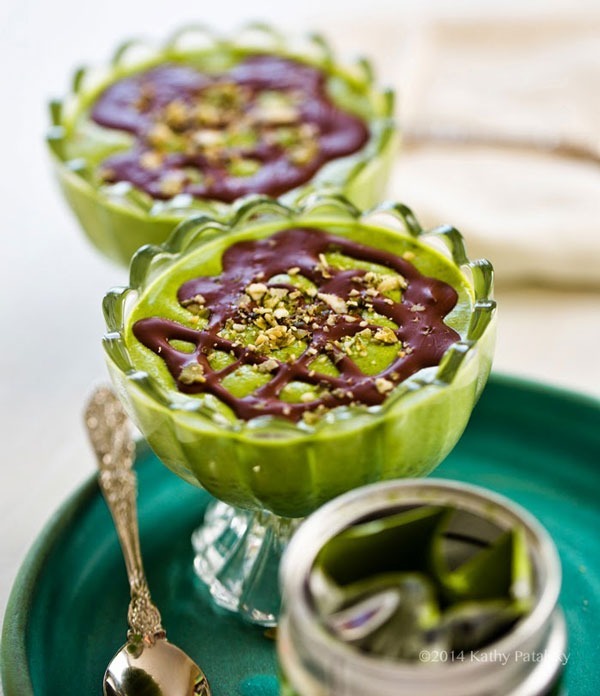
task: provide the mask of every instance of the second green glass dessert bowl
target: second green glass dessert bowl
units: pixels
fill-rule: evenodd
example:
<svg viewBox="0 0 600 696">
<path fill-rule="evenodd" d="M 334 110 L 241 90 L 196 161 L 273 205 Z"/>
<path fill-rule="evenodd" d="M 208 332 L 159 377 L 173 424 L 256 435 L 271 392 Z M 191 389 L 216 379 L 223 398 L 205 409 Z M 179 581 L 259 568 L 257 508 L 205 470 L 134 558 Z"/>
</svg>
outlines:
<svg viewBox="0 0 600 696">
<path fill-rule="evenodd" d="M 236 203 L 247 195 L 268 194 L 289 203 L 311 187 L 339 189 L 357 206 L 367 207 L 380 202 L 397 148 L 397 136 L 393 120 L 394 98 L 392 91 L 377 86 L 369 63 L 364 58 L 351 65 L 341 65 L 321 36 L 287 37 L 268 26 L 252 23 L 226 39 L 204 27 L 189 25 L 157 45 L 131 40 L 120 47 L 104 69 L 79 69 L 74 75 L 70 95 L 51 103 L 51 126 L 47 137 L 57 178 L 65 197 L 89 239 L 102 253 L 125 265 L 142 244 L 164 242 L 176 224 L 192 214 L 204 213 L 223 219 L 236 214 Z"/>
<path fill-rule="evenodd" d="M 269 624 L 277 610 L 256 611 L 255 598 L 240 599 L 239 580 L 217 578 L 222 567 L 231 568 L 231 554 L 243 554 L 246 569 L 257 566 L 275 582 L 275 559 L 298 520 L 339 494 L 373 481 L 427 475 L 448 453 L 460 437 L 489 374 L 494 346 L 495 304 L 492 298 L 492 268 L 486 260 L 469 261 L 460 234 L 449 226 L 425 233 L 407 207 L 387 203 L 364 214 L 342 197 L 311 194 L 293 208 L 268 198 L 247 203 L 228 224 L 202 217 L 184 222 L 164 246 L 141 248 L 132 261 L 130 287 L 112 290 L 103 301 L 108 331 L 104 341 L 111 376 L 126 407 L 163 463 L 189 482 L 203 487 L 228 506 L 217 505 L 206 529 L 196 534 L 197 568 L 221 604 L 238 609 L 241 601 L 249 618 Z M 243 527 L 234 546 L 223 551 L 222 535 Z M 222 545 L 217 569 L 213 561 L 215 542 Z M 263 582 L 252 578 L 253 593 Z"/>
</svg>

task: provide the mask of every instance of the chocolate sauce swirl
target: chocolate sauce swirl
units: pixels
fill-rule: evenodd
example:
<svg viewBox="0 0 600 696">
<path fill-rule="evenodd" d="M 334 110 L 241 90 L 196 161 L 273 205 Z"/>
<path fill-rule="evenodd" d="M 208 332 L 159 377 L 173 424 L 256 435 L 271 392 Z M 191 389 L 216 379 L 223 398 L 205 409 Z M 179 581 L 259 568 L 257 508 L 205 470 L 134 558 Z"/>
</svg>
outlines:
<svg viewBox="0 0 600 696">
<path fill-rule="evenodd" d="M 251 192 L 278 196 L 309 181 L 327 161 L 354 153 L 364 146 L 369 136 L 368 129 L 361 119 L 335 106 L 327 95 L 325 73 L 299 62 L 270 55 L 254 55 L 219 75 L 204 74 L 187 65 L 166 64 L 117 81 L 101 94 L 91 110 L 91 120 L 107 128 L 124 130 L 136 136 L 133 147 L 108 158 L 102 163 L 101 172 L 106 182 L 127 181 L 156 199 L 167 199 L 183 192 L 197 198 L 231 202 Z M 278 92 L 291 102 L 286 107 L 260 113 L 260 99 Z M 224 88 L 216 109 L 202 104 L 219 86 Z M 253 165 L 251 170 L 241 173 L 231 166 L 235 161 Z M 239 139 L 239 128 L 250 128 L 250 140 Z M 229 99 L 231 108 L 223 110 L 223 99 Z M 165 141 L 162 150 L 156 141 L 162 137 Z"/>
<path fill-rule="evenodd" d="M 164 360 L 180 391 L 190 394 L 212 394 L 232 409 L 238 418 L 246 420 L 265 415 L 277 415 L 296 422 L 309 412 L 321 413 L 328 409 L 350 404 L 377 405 L 382 403 L 395 386 L 420 369 L 438 364 L 446 350 L 461 337 L 442 320 L 456 306 L 458 295 L 454 288 L 441 280 L 424 276 L 408 261 L 387 251 L 373 248 L 311 228 L 297 228 L 281 231 L 267 238 L 233 244 L 223 254 L 220 276 L 202 276 L 184 283 L 178 290 L 178 301 L 185 307 L 202 305 L 209 317 L 205 328 L 196 330 L 162 317 L 143 318 L 133 324 L 133 333 L 137 339 Z M 298 358 L 287 361 L 278 360 L 250 345 L 222 336 L 231 325 L 245 327 L 262 312 L 258 293 L 265 291 L 287 297 L 295 309 L 275 324 L 283 329 L 271 335 L 299 332 L 306 347 Z M 386 342 L 392 341 L 398 348 L 395 358 L 378 375 L 366 375 L 344 350 L 342 340 L 368 330 L 376 337 L 383 327 L 362 318 L 365 308 L 391 320 L 398 328 L 384 330 Z M 337 252 L 353 259 L 381 265 L 398 274 L 405 281 L 401 301 L 394 301 L 368 284 L 369 274 L 363 268 L 341 269 L 324 263 L 324 253 Z M 271 374 L 269 382 L 244 397 L 235 397 L 222 385 L 222 379 L 243 365 L 252 365 Z M 280 398 L 281 391 L 292 382 L 302 382 L 326 390 L 308 403 L 289 403 Z M 317 290 L 313 297 L 290 283 L 277 281 L 277 276 L 291 272 L 312 281 Z M 328 355 L 340 373 L 335 376 L 317 372 L 310 366 L 318 355 Z M 208 358 L 213 351 L 224 351 L 232 356 L 233 361 L 222 369 L 213 369 Z M 193 345 L 193 352 L 178 351 L 170 342 L 179 340 Z M 199 379 L 183 378 L 191 372 Z"/>
</svg>

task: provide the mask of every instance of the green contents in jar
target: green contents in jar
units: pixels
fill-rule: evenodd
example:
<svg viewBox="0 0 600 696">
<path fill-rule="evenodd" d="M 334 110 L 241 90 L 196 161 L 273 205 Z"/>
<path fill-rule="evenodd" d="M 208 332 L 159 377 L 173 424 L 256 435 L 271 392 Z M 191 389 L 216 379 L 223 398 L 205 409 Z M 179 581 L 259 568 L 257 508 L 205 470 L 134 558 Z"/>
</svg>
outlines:
<svg viewBox="0 0 600 696">
<path fill-rule="evenodd" d="M 507 530 L 496 529 L 487 542 L 469 535 L 469 524 L 455 524 L 458 513 L 449 506 L 419 506 L 385 517 L 353 525 L 328 541 L 318 554 L 310 578 L 310 587 L 318 613 L 326 627 L 339 638 L 363 652 L 388 658 L 414 662 L 442 650 L 459 657 L 462 652 L 479 650 L 508 631 L 518 620 L 530 611 L 533 601 L 533 573 L 523 529 L 517 526 Z"/>
</svg>

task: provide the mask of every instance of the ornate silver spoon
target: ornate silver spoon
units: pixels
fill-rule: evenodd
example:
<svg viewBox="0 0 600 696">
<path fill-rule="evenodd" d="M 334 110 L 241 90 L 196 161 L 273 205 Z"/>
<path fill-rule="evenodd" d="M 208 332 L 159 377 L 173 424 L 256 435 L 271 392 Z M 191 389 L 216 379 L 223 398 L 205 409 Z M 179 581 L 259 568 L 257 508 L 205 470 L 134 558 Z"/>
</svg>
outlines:
<svg viewBox="0 0 600 696">
<path fill-rule="evenodd" d="M 104 696 L 211 696 L 211 690 L 205 675 L 189 656 L 166 640 L 166 633 L 162 626 L 160 613 L 152 602 L 142 563 L 139 539 L 136 500 L 137 487 L 135 474 L 132 469 L 134 447 L 129 421 L 117 397 L 108 387 L 101 387 L 94 392 L 86 408 L 85 422 L 98 462 L 100 487 L 112 515 L 124 556 L 131 593 L 128 615 L 129 630 L 126 643 L 111 660 L 104 675 Z"/>
</svg>

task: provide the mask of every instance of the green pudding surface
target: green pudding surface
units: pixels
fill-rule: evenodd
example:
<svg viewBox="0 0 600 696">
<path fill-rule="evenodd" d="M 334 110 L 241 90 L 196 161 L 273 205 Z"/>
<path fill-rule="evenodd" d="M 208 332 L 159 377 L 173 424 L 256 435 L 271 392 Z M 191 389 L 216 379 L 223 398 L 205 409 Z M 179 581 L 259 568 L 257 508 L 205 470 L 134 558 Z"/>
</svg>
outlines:
<svg viewBox="0 0 600 696">
<path fill-rule="evenodd" d="M 85 160 L 91 182 L 98 186 L 105 185 L 98 169 L 103 160 L 113 154 L 130 149 L 135 140 L 133 135 L 123 130 L 105 127 L 94 122 L 91 117 L 91 109 L 102 92 L 116 80 L 135 75 L 149 69 L 166 64 L 186 65 L 210 76 L 225 72 L 256 52 L 230 44 L 219 48 L 189 53 L 175 52 L 158 55 L 147 61 L 126 69 L 122 69 L 101 81 L 91 90 L 83 95 L 65 121 L 65 134 L 63 158 L 70 161 Z M 368 122 L 381 117 L 385 107 L 381 94 L 375 94 L 367 89 L 365 85 L 353 79 L 351 73 L 333 64 L 324 69 L 303 55 L 285 55 L 295 60 L 322 69 L 326 75 L 327 93 L 336 105 Z"/>
<path fill-rule="evenodd" d="M 126 347 L 136 368 L 143 370 L 166 391 L 179 395 L 176 383 L 161 357 L 141 343 L 134 335 L 132 327 L 138 320 L 149 317 L 163 317 L 195 330 L 202 330 L 209 321 L 207 316 L 200 316 L 180 304 L 176 294 L 183 284 L 199 276 L 219 276 L 222 270 L 221 257 L 228 247 L 238 242 L 268 237 L 282 228 L 280 223 L 226 236 L 217 236 L 170 266 L 168 272 L 159 275 L 141 294 L 128 318 L 125 336 Z M 442 280 L 459 292 L 457 304 L 444 322 L 465 338 L 470 323 L 474 299 L 473 290 L 467 278 L 446 256 L 417 239 L 380 228 L 350 224 L 327 229 L 329 233 L 345 237 L 364 245 L 380 248 L 407 259 L 424 275 Z M 398 343 L 387 343 L 375 337 L 379 335 L 376 330 L 368 330 L 366 336 L 353 337 L 342 341 L 343 350 L 365 374 L 375 376 L 385 370 L 398 353 Z M 361 269 L 374 274 L 391 287 L 382 294 L 396 302 L 400 302 L 402 290 L 397 287 L 402 279 L 390 268 L 346 256 L 333 250 L 324 255 L 327 265 L 336 269 Z M 272 378 L 252 365 L 242 365 L 224 378 L 223 385 L 235 396 L 244 397 L 268 382 Z M 290 403 L 298 403 L 318 393 L 319 388 L 296 380 L 285 387 L 279 398 Z M 230 408 L 210 394 L 198 393 L 183 397 L 202 402 L 233 425 L 238 419 Z M 308 302 L 317 288 L 300 274 L 283 274 L 273 278 L 266 278 L 264 282 L 282 282 L 297 287 Z M 290 345 L 265 351 L 268 356 L 283 362 L 296 360 L 308 346 L 304 340 L 294 340 Z M 224 329 L 219 334 L 229 339 L 236 339 L 247 345 L 255 343 L 259 330 L 254 326 L 245 326 L 242 333 Z M 396 324 L 374 311 L 362 310 L 355 315 L 371 325 L 394 329 Z M 325 354 L 317 354 L 310 366 L 318 372 L 335 376 L 338 372 L 334 362 Z M 226 351 L 214 350 L 208 357 L 213 368 L 220 370 L 234 360 Z M 195 347 L 178 341 L 174 347 L 184 352 Z M 385 331 L 380 335 L 385 339 Z"/>
</svg>

